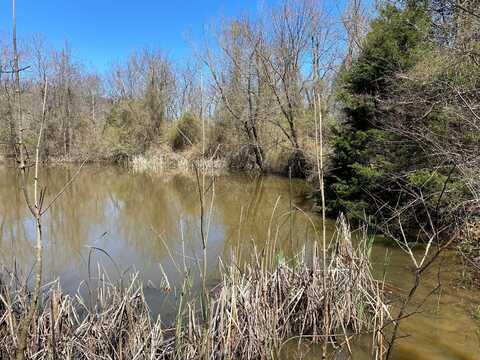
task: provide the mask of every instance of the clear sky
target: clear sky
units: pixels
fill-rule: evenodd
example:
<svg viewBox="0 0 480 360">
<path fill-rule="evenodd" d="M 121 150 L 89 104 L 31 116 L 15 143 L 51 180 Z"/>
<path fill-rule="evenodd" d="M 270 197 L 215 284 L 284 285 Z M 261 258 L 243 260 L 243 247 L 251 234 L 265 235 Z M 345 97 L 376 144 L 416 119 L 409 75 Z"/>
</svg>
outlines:
<svg viewBox="0 0 480 360">
<path fill-rule="evenodd" d="M 204 24 L 214 24 L 223 16 L 229 17 L 246 13 L 255 14 L 262 3 L 273 4 L 277 0 L 170 0 L 27 0 L 17 0 L 17 30 L 19 38 L 27 38 L 34 34 L 42 34 L 47 42 L 60 49 L 67 40 L 74 55 L 88 65 L 100 71 L 105 71 L 112 62 L 126 58 L 130 53 L 143 47 L 160 48 L 173 59 L 183 59 L 191 53 L 187 38 L 198 40 L 201 36 Z M 0 34 L 3 38 L 11 36 L 11 0 L 1 0 L 0 5 Z M 325 0 L 329 10 L 336 14 L 345 1 Z"/>
</svg>

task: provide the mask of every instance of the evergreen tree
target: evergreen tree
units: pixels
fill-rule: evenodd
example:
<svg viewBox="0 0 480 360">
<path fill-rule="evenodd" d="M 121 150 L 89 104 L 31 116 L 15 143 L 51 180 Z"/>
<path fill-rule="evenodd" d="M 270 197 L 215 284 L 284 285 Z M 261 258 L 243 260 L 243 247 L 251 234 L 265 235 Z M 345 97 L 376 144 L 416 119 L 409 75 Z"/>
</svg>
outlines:
<svg viewBox="0 0 480 360">
<path fill-rule="evenodd" d="M 330 200 L 329 207 L 332 212 L 345 211 L 353 217 L 363 217 L 364 210 L 370 216 L 382 205 L 395 197 L 391 177 L 397 170 L 405 167 L 415 154 L 415 149 L 400 142 L 397 135 L 384 129 L 382 119 L 388 110 L 381 105 L 381 99 L 387 96 L 391 81 L 396 73 L 405 71 L 414 65 L 421 49 L 427 46 L 425 39 L 428 32 L 428 16 L 424 6 L 408 4 L 403 8 L 388 3 L 380 9 L 378 18 L 372 22 L 370 31 L 367 35 L 359 56 L 348 69 L 344 69 L 340 74 L 339 99 L 343 105 L 344 119 L 343 123 L 334 128 L 332 171 L 326 180 L 327 190 Z"/>
</svg>

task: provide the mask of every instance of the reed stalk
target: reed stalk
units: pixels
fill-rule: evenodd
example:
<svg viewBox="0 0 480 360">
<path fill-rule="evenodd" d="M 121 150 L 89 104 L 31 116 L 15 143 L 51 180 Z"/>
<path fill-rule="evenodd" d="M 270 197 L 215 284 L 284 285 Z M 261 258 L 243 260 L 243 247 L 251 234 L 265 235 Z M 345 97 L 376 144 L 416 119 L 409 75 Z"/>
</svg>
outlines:
<svg viewBox="0 0 480 360">
<path fill-rule="evenodd" d="M 340 344 L 356 334 L 377 334 L 375 328 L 390 316 L 381 291 L 381 285 L 371 274 L 364 240 L 357 246 L 353 246 L 350 230 L 343 216 L 338 221 L 336 235 L 327 250 L 326 273 L 322 267 L 323 257 L 315 254 L 307 261 L 304 255 L 272 265 L 271 259 L 261 256 L 255 248 L 248 262 L 242 267 L 234 256 L 228 264 L 220 263 L 221 281 L 213 290 L 209 290 L 207 319 L 197 315 L 197 298 L 188 296 L 190 286 L 187 280 L 182 285 L 181 305 L 173 324 L 166 324 L 151 314 L 143 293 L 143 285 L 135 275 L 123 290 L 109 281 L 105 273 L 94 294 L 96 307 L 88 306 L 80 295 L 72 296 L 62 291 L 56 284 L 43 292 L 38 311 L 27 338 L 26 357 L 30 359 L 50 359 L 53 353 L 60 359 L 199 359 L 267 359 L 281 355 L 284 345 L 293 339 L 333 339 Z M 12 324 L 28 312 L 31 300 L 23 286 L 17 286 L 18 275 L 3 271 L 0 293 L 0 358 L 11 358 L 15 352 L 18 334 Z"/>
</svg>

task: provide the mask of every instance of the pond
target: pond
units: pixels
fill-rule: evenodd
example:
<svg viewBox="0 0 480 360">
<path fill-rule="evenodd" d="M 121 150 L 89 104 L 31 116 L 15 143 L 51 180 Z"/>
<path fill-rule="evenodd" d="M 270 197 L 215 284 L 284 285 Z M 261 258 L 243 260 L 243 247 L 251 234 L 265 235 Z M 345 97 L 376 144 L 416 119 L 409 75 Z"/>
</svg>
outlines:
<svg viewBox="0 0 480 360">
<path fill-rule="evenodd" d="M 120 167 L 92 165 L 84 167 L 74 182 L 42 219 L 45 244 L 44 266 L 46 281 L 58 279 L 63 289 L 71 293 L 78 291 L 82 293 L 97 280 L 99 272 L 106 272 L 112 282 L 138 272 L 145 285 L 145 293 L 153 313 L 159 313 L 166 319 L 172 319 L 175 311 L 175 292 L 169 295 L 164 292 L 165 276 L 173 286 L 178 285 L 182 275 L 180 269 L 185 265 L 196 270 L 202 256 L 201 221 L 197 180 L 194 176 L 182 174 L 159 175 L 135 174 Z M 278 256 L 288 257 L 310 247 L 315 238 L 315 229 L 320 229 L 322 219 L 308 211 L 310 205 L 305 196 L 309 190 L 303 181 L 275 177 L 256 177 L 230 175 L 217 177 L 213 183 L 211 178 L 200 179 L 211 195 L 205 196 L 203 229 L 207 243 L 208 281 L 212 287 L 218 280 L 218 260 L 227 261 L 233 252 L 240 254 L 240 259 L 247 259 L 254 247 L 261 250 L 267 239 L 275 239 L 281 252 Z M 462 288 L 460 280 L 463 271 L 453 253 L 446 253 L 428 273 L 415 299 L 413 307 L 425 301 L 419 313 L 404 320 L 394 359 L 480 359 L 480 322 L 473 318 L 472 313 L 480 304 L 479 292 Z M 16 170 L 2 166 L 0 173 L 0 264 L 28 275 L 33 263 L 35 227 L 20 190 Z M 371 254 L 376 278 L 385 277 L 393 293 L 404 293 L 412 283 L 409 258 L 392 243 L 378 236 Z M 43 169 L 40 181 L 47 186 L 47 199 L 60 190 L 77 169 L 66 167 Z M 288 358 L 319 358 L 319 350 L 313 346 L 307 347 L 289 346 L 286 352 Z M 367 352 L 359 341 L 354 351 L 354 359 L 368 359 Z M 327 220 L 328 237 L 334 233 L 335 221 Z M 427 297 L 440 281 L 442 287 Z"/>
</svg>

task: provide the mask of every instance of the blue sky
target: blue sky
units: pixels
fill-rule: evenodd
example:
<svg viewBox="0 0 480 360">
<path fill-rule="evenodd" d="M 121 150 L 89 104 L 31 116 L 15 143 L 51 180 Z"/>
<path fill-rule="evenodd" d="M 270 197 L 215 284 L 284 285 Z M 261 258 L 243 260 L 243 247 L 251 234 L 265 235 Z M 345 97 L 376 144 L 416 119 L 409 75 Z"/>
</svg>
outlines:
<svg viewBox="0 0 480 360">
<path fill-rule="evenodd" d="M 42 34 L 46 41 L 59 49 L 67 40 L 76 57 L 87 65 L 100 71 L 105 71 L 112 62 L 126 58 L 130 53 L 143 47 L 160 48 L 173 59 L 184 59 L 190 55 L 190 46 L 187 39 L 192 37 L 194 41 L 201 38 L 204 24 L 215 24 L 223 16 L 229 17 L 246 13 L 255 14 L 262 3 L 274 4 L 277 0 L 242 0 L 232 1 L 210 0 L 156 0 L 23 0 L 17 0 L 17 25 L 19 38 L 27 38 L 34 34 Z M 9 38 L 11 34 L 11 0 L 5 0 L 0 2 L 0 36 Z M 345 1 L 326 0 L 327 6 L 335 14 Z"/>
</svg>

